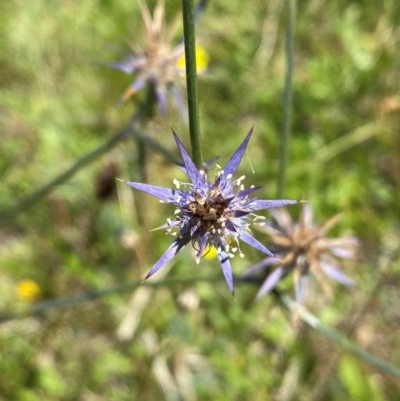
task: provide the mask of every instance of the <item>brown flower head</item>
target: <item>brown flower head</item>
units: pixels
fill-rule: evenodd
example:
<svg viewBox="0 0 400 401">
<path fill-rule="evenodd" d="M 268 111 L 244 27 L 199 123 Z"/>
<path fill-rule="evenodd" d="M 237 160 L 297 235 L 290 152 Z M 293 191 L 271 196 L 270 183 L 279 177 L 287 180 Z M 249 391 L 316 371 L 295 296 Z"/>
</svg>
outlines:
<svg viewBox="0 0 400 401">
<path fill-rule="evenodd" d="M 287 211 L 283 209 L 269 210 L 276 222 L 276 226 L 264 226 L 259 229 L 270 236 L 271 246 L 275 245 L 276 249 L 275 256 L 281 260 L 277 263 L 277 259 L 268 257 L 251 267 L 245 276 L 247 277 L 261 270 L 277 264 L 277 266 L 267 277 L 257 294 L 257 298 L 262 297 L 273 289 L 284 276 L 293 271 L 294 273 L 296 297 L 298 302 L 302 302 L 308 280 L 309 272 L 313 274 L 327 295 L 332 296 L 332 290 L 325 276 L 327 276 L 347 286 L 355 286 L 354 281 L 348 277 L 339 269 L 340 259 L 345 258 L 354 258 L 357 250 L 359 241 L 354 237 L 329 238 L 325 236 L 328 230 L 338 222 L 340 215 L 335 215 L 320 226 L 313 225 L 312 210 L 310 204 L 303 204 L 303 208 L 298 222 L 294 222 Z"/>
<path fill-rule="evenodd" d="M 151 85 L 155 92 L 161 113 L 165 114 L 167 103 L 167 92 L 172 96 L 181 115 L 184 115 L 184 103 L 179 91 L 178 86 L 185 73 L 184 51 L 184 47 L 183 43 L 173 46 L 176 29 L 167 30 L 165 24 L 165 7 L 164 0 L 159 0 L 154 10 L 153 16 L 151 15 L 147 5 L 141 0 L 137 0 L 141 11 L 143 30 L 143 45 L 137 43 L 131 44 L 132 55 L 120 61 L 113 62 L 108 64 L 110 66 L 126 73 L 135 75 L 135 79 L 122 95 L 121 102 L 124 102 L 137 92 L 147 85 Z M 206 68 L 208 60 L 208 56 L 203 49 L 196 49 L 197 61 L 197 66 L 200 72 Z M 174 23 L 174 27 L 178 26 Z"/>
</svg>

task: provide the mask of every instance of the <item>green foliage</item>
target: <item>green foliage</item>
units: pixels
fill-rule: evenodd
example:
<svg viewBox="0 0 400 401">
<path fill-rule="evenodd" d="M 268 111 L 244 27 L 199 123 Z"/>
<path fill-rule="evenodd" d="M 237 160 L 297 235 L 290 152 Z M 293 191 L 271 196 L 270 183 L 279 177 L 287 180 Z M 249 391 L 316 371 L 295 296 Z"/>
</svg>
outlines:
<svg viewBox="0 0 400 401">
<path fill-rule="evenodd" d="M 351 398 L 356 400 L 365 401 L 373 399 L 374 400 L 380 401 L 385 399 L 376 377 L 372 376 L 366 376 L 362 371 L 359 364 L 355 359 L 346 356 L 341 358 L 339 369 L 339 375 L 343 384 Z"/>
</svg>

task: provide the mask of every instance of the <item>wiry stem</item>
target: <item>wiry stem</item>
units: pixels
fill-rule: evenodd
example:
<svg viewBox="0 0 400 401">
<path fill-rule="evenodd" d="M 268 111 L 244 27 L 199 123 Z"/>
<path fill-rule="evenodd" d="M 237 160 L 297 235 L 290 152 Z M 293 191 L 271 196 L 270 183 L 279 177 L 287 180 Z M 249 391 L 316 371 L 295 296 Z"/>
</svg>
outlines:
<svg viewBox="0 0 400 401">
<path fill-rule="evenodd" d="M 195 36 L 195 25 L 193 0 L 182 0 L 183 23 L 186 67 L 187 94 L 188 100 L 189 127 L 193 161 L 198 167 L 202 167 L 202 157 L 201 142 L 199 120 L 198 104 L 197 81 L 196 59 Z"/>
<path fill-rule="evenodd" d="M 292 85 L 293 63 L 293 51 L 294 33 L 296 9 L 296 0 L 289 0 L 289 18 L 286 30 L 286 40 L 285 44 L 286 62 L 284 97 L 283 99 L 284 109 L 283 128 L 281 137 L 280 150 L 279 167 L 277 187 L 277 198 L 282 198 L 286 179 L 286 173 L 288 154 L 288 148 L 290 132 L 291 113 L 292 105 Z"/>
<path fill-rule="evenodd" d="M 298 314 L 303 322 L 307 323 L 309 326 L 323 334 L 330 339 L 338 344 L 343 348 L 347 350 L 369 363 L 396 377 L 400 377 L 400 370 L 398 367 L 394 366 L 382 359 L 370 353 L 333 329 L 324 324 L 314 315 L 305 308 L 297 303 L 289 296 L 276 291 L 273 291 L 283 305 L 292 312 Z"/>
<path fill-rule="evenodd" d="M 147 182 L 146 165 L 147 158 L 146 155 L 146 147 L 144 143 L 140 138 L 136 138 L 137 156 L 137 163 L 138 161 L 137 172 L 138 177 L 137 181 L 145 183 Z"/>
<path fill-rule="evenodd" d="M 132 135 L 140 139 L 143 143 L 161 153 L 176 164 L 176 158 L 169 152 L 146 135 L 139 131 L 139 124 L 142 119 L 143 111 L 141 110 L 133 116 L 129 123 L 108 140 L 95 149 L 84 156 L 69 168 L 44 186 L 36 190 L 29 194 L 15 205 L 7 209 L 0 211 L 0 221 L 2 224 L 14 221 L 17 215 L 21 212 L 29 208 L 52 191 L 58 186 L 66 182 L 82 169 L 106 153 L 111 150 L 121 142 Z"/>
<path fill-rule="evenodd" d="M 99 290 L 92 290 L 61 298 L 39 302 L 24 310 L 4 312 L 0 314 L 0 324 L 12 320 L 21 319 L 48 311 L 67 307 L 87 301 L 94 300 L 109 295 L 133 290 L 141 285 L 153 287 L 177 285 L 192 285 L 199 282 L 215 282 L 225 280 L 222 275 L 207 277 L 177 278 L 168 278 L 155 282 L 147 282 L 136 281 L 117 285 Z M 374 366 L 396 377 L 400 377 L 400 369 L 386 361 L 370 353 L 333 329 L 323 323 L 303 306 L 298 304 L 289 296 L 274 289 L 273 293 L 284 306 L 290 311 L 297 314 L 301 320 L 333 341 L 348 351 L 352 353 Z M 239 283 L 260 285 L 260 281 L 255 278 L 242 278 L 238 277 L 234 280 Z"/>
<path fill-rule="evenodd" d="M 3 312 L 0 315 L 0 324 L 12 320 L 22 319 L 33 315 L 45 313 L 50 310 L 65 308 L 84 302 L 93 300 L 116 293 L 120 293 L 133 290 L 141 286 L 145 286 L 154 287 L 180 284 L 185 285 L 192 285 L 198 282 L 204 282 L 208 281 L 212 282 L 219 281 L 223 277 L 194 277 L 181 279 L 173 278 L 168 278 L 158 281 L 137 281 L 125 283 L 98 290 L 90 290 L 66 297 L 47 300 L 35 303 L 28 308 L 22 310 Z"/>
<path fill-rule="evenodd" d="M 132 175 L 138 182 L 147 183 L 147 149 L 146 144 L 141 138 L 136 136 L 137 164 L 135 167 L 135 171 L 132 171 Z M 154 88 L 152 85 L 148 85 L 146 98 L 143 104 L 143 116 L 140 124 L 142 128 L 145 128 L 147 123 L 152 120 L 154 114 L 154 110 L 156 102 L 156 97 Z M 142 216 L 144 216 L 146 212 L 146 202 L 141 194 L 137 195 L 135 204 L 136 208 L 136 213 L 139 224 L 143 225 L 143 220 Z"/>
<path fill-rule="evenodd" d="M 146 98 L 143 105 L 143 116 L 141 122 L 141 127 L 144 128 L 149 121 L 151 121 L 154 115 L 154 110 L 156 102 L 156 96 L 154 92 L 154 88 L 152 85 L 148 85 L 147 91 Z M 138 158 L 138 181 L 145 183 L 147 182 L 146 165 L 147 163 L 146 146 L 145 142 L 139 137 L 136 137 L 136 141 Z"/>
</svg>

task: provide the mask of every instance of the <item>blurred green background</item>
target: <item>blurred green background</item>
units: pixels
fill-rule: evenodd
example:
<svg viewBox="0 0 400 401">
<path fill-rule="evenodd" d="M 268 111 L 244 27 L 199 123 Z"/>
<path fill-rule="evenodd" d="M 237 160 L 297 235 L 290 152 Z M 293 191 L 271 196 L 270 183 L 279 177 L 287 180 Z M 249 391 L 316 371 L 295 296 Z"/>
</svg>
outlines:
<svg viewBox="0 0 400 401">
<path fill-rule="evenodd" d="M 185 248 L 169 267 L 164 267 L 154 278 L 185 278 L 221 275 L 221 281 L 140 289 L 23 319 L 4 322 L 0 325 L 0 400 L 9 400 L 241 400 L 400 400 L 399 380 L 359 360 L 285 312 L 271 296 L 253 304 L 256 288 L 239 284 L 233 301 L 216 260 L 204 260 L 197 266 L 190 250 Z M 324 321 L 369 351 L 400 367 L 399 256 L 400 216 L 400 5 L 398 0 L 311 0 L 298 3 L 295 33 L 292 124 L 285 198 L 309 200 L 320 223 L 341 211 L 342 221 L 332 234 L 354 233 L 363 241 L 359 260 L 345 271 L 359 284 L 353 292 L 336 285 L 334 300 L 328 300 L 317 286 L 308 307 Z M 140 14 L 136 0 L 37 0 L 33 1 L 9 0 L 0 4 L 0 177 L 0 209 L 8 210 L 27 194 L 41 187 L 126 125 L 144 94 L 139 93 L 132 102 L 116 108 L 117 100 L 133 78 L 103 64 L 118 59 L 128 43 L 141 42 Z M 135 180 L 137 160 L 136 142 L 129 139 L 82 170 L 31 207 L 0 226 L 0 307 L 3 312 L 27 307 L 30 302 L 67 296 L 124 282 L 141 280 L 171 241 L 171 237 L 147 231 L 164 223 L 172 209 L 149 196 L 140 196 L 124 185 L 114 186 L 114 177 Z M 280 0 L 211 0 L 197 27 L 197 39 L 210 55 L 209 73 L 199 79 L 201 125 L 205 160 L 219 154 L 222 166 L 255 123 L 255 133 L 238 172 L 247 176 L 247 185 L 263 185 L 259 197 L 275 198 L 280 136 L 282 131 L 285 58 L 284 48 L 288 6 Z M 171 104 L 165 119 L 157 115 L 147 126 L 145 133 L 178 156 L 169 127 L 179 133 L 184 143 L 189 146 L 188 127 Z M 147 174 L 150 183 L 169 187 L 174 177 L 184 181 L 183 172 L 149 148 Z M 244 246 L 246 258 L 232 260 L 234 272 L 243 272 L 262 255 Z M 166 0 L 167 20 L 172 22 L 182 6 L 179 1 Z M 292 278 L 288 278 L 279 288 L 292 293 Z M 143 199 L 145 206 L 138 214 L 134 202 Z M 299 207 L 290 207 L 290 212 L 298 216 Z"/>
</svg>

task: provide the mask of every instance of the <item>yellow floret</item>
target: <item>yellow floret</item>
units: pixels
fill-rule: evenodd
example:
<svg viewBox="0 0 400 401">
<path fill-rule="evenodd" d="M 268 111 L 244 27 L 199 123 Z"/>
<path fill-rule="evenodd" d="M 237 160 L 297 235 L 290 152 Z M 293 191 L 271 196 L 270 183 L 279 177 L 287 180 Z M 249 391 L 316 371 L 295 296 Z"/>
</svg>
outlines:
<svg viewBox="0 0 400 401">
<path fill-rule="evenodd" d="M 209 61 L 209 56 L 205 49 L 201 46 L 200 45 L 196 45 L 196 65 L 197 69 L 200 73 L 206 69 L 208 65 Z M 186 66 L 185 59 L 185 55 L 183 54 L 177 61 L 177 66 L 180 68 L 184 69 Z"/>
<path fill-rule="evenodd" d="M 38 284 L 34 281 L 29 279 L 24 279 L 26 280 L 22 280 L 17 283 L 16 290 L 18 298 L 22 300 L 27 302 L 31 302 L 40 299 L 42 293 L 40 288 Z"/>
<path fill-rule="evenodd" d="M 217 250 L 214 246 L 210 246 L 208 245 L 205 249 L 203 254 L 205 259 L 211 260 L 212 259 L 216 258 L 218 254 L 217 251 Z"/>
</svg>

